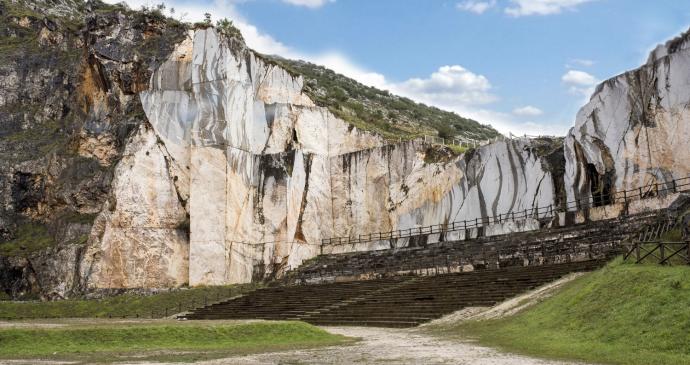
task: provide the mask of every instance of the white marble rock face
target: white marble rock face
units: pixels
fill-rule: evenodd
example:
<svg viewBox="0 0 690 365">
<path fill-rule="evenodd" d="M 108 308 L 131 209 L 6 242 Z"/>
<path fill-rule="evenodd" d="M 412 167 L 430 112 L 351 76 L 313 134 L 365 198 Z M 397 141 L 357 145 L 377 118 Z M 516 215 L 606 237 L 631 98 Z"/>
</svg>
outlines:
<svg viewBox="0 0 690 365">
<path fill-rule="evenodd" d="M 639 68 L 608 80 L 599 85 L 588 103 L 578 113 L 575 125 L 568 134 L 565 145 L 566 165 L 565 183 L 568 200 L 573 201 L 579 199 L 585 201 L 592 198 L 592 185 L 596 193 L 602 185 L 610 185 L 610 190 L 600 190 L 613 193 L 690 176 L 690 112 L 687 107 L 690 103 L 690 34 L 686 33 L 676 39 L 658 47 L 651 53 L 647 63 Z"/>
<path fill-rule="evenodd" d="M 118 164 L 113 192 L 116 209 L 105 208 L 94 231 L 85 277 L 91 287 L 209 285 L 246 282 L 262 277 L 279 274 L 318 254 L 322 238 L 388 231 L 511 212 L 553 203 L 553 179 L 526 141 L 506 141 L 479 148 L 472 156 L 462 156 L 446 161 L 429 161 L 428 146 L 417 141 L 384 146 L 381 137 L 354 128 L 314 103 L 302 92 L 303 80 L 262 59 L 237 41 L 224 39 L 212 29 L 192 31 L 152 76 L 149 90 L 139 95 L 152 129 L 143 131 L 126 146 L 132 152 Z M 178 227 L 189 218 L 189 236 Z M 376 243 L 368 249 L 385 248 Z"/>
</svg>

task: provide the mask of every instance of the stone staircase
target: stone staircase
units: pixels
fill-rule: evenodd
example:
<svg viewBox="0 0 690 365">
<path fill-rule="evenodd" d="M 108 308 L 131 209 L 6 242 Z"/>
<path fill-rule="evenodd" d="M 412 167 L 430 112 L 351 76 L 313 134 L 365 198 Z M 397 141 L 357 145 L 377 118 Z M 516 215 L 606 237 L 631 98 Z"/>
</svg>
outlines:
<svg viewBox="0 0 690 365">
<path fill-rule="evenodd" d="M 375 251 L 322 255 L 307 262 L 287 275 L 285 282 L 300 284 L 352 280 L 362 280 L 412 274 L 419 275 L 434 275 L 472 270 L 479 270 L 517 266 L 540 265 L 592 260 L 605 260 L 621 253 L 621 242 L 630 238 L 642 229 L 658 222 L 660 218 L 658 211 L 642 214 L 592 222 L 585 224 L 501 235 L 454 242 L 442 242 L 420 247 L 395 248 Z"/>
<path fill-rule="evenodd" d="M 554 228 L 453 242 L 442 242 L 425 246 L 318 256 L 292 272 L 284 280 L 272 283 L 270 287 L 259 289 L 241 297 L 200 308 L 181 317 L 185 319 L 241 319 L 300 320 L 319 325 L 346 325 L 392 327 L 412 327 L 467 307 L 490 306 L 557 279 L 569 273 L 593 270 L 603 265 L 612 257 L 622 252 L 622 243 L 643 232 L 651 231 L 658 235 L 668 228 L 669 215 L 665 212 L 652 212 L 566 227 Z"/>
<path fill-rule="evenodd" d="M 381 279 L 296 286 L 283 286 L 259 289 L 242 297 L 204 307 L 182 317 L 186 319 L 243 319 L 300 320 L 319 325 L 345 325 L 391 327 L 412 327 L 467 307 L 492 305 L 557 279 L 571 272 L 594 270 L 604 264 L 602 259 L 576 262 L 538 266 L 514 267 L 420 277 L 404 276 Z"/>
</svg>

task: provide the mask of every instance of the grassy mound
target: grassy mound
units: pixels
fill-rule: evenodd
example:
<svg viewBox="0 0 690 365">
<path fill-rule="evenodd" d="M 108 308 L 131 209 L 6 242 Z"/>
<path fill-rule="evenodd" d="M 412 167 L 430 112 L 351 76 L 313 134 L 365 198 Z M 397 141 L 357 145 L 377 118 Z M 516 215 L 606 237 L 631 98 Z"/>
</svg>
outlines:
<svg viewBox="0 0 690 365">
<path fill-rule="evenodd" d="M 204 358 L 215 358 L 237 354 L 330 345 L 348 342 L 347 338 L 329 333 L 317 327 L 301 322 L 262 322 L 240 323 L 216 322 L 195 322 L 173 322 L 133 324 L 94 323 L 51 328 L 12 328 L 0 329 L 0 358 L 43 358 L 106 362 L 124 360 L 128 358 L 139 361 L 145 358 L 151 360 L 196 360 Z"/>
<path fill-rule="evenodd" d="M 604 268 L 577 279 L 565 287 L 553 297 L 512 317 L 496 320 L 467 322 L 442 331 L 474 337 L 485 344 L 529 355 L 553 358 L 574 359 L 600 363 L 649 365 L 677 364 L 690 364 L 690 267 L 682 266 L 670 267 L 624 264 L 619 260 Z"/>
<path fill-rule="evenodd" d="M 66 300 L 47 302 L 34 301 L 30 302 L 0 301 L 0 319 L 18 320 L 22 319 L 57 318 L 130 318 L 134 317 L 147 318 L 159 318 L 202 306 L 208 303 L 244 293 L 258 288 L 256 284 L 242 284 L 244 285 L 202 287 L 164 292 L 149 296 L 130 294 L 125 294 L 98 300 Z"/>
</svg>

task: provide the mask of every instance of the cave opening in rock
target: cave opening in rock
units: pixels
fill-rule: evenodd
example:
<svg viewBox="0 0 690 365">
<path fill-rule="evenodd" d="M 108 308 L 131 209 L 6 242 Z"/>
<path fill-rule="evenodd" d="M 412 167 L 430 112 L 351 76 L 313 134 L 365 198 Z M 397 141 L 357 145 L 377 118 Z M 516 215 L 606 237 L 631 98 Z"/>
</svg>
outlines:
<svg viewBox="0 0 690 365">
<path fill-rule="evenodd" d="M 594 164 L 588 163 L 587 166 L 587 171 L 588 179 L 590 182 L 590 189 L 592 197 L 592 203 L 594 207 L 612 204 L 613 202 L 613 192 L 614 180 L 612 171 L 608 171 L 603 175 L 598 172 Z"/>
</svg>

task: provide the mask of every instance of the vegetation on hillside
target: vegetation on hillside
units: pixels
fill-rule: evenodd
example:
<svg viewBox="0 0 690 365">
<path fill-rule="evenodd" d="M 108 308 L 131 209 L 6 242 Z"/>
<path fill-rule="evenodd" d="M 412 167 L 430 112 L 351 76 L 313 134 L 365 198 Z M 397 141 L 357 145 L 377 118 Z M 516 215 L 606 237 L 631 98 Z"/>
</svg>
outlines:
<svg viewBox="0 0 690 365">
<path fill-rule="evenodd" d="M 288 60 L 277 56 L 264 56 L 269 62 L 273 62 L 296 75 L 302 75 L 305 79 L 305 91 L 320 105 L 326 107 L 334 114 L 361 129 L 377 132 L 385 137 L 396 139 L 401 138 L 406 139 L 413 138 L 426 134 L 448 139 L 458 135 L 479 140 L 496 137 L 500 134 L 490 126 L 481 124 L 474 120 L 462 117 L 454 113 L 417 103 L 407 98 L 394 95 L 389 92 L 366 86 L 326 68 L 303 61 Z"/>
<path fill-rule="evenodd" d="M 87 323 L 66 325 L 60 324 L 52 328 L 41 327 L 15 328 L 0 328 L 0 358 L 10 359 L 15 358 L 23 359 L 46 358 L 61 360 L 76 360 L 83 363 L 125 361 L 196 361 L 242 354 L 339 344 L 351 341 L 342 336 L 331 334 L 317 327 L 301 322 L 254 322 L 250 323 L 206 322 L 166 322 L 159 323 Z"/>
<path fill-rule="evenodd" d="M 0 319 L 18 320 L 22 319 L 61 318 L 160 318 L 202 306 L 206 304 L 225 299 L 256 289 L 259 284 L 244 284 L 242 285 L 201 287 L 173 290 L 152 295 L 125 294 L 99 299 L 76 299 L 46 302 L 32 301 L 25 302 L 11 301 L 2 301 L 0 295 Z"/>
<path fill-rule="evenodd" d="M 484 344 L 534 356 L 579 360 L 597 363 L 640 365 L 671 365 L 690 364 L 690 267 L 623 264 L 620 259 L 605 268 L 576 279 L 551 298 L 512 317 L 497 320 L 473 321 L 442 329 L 442 333 L 475 337 Z"/>
</svg>

